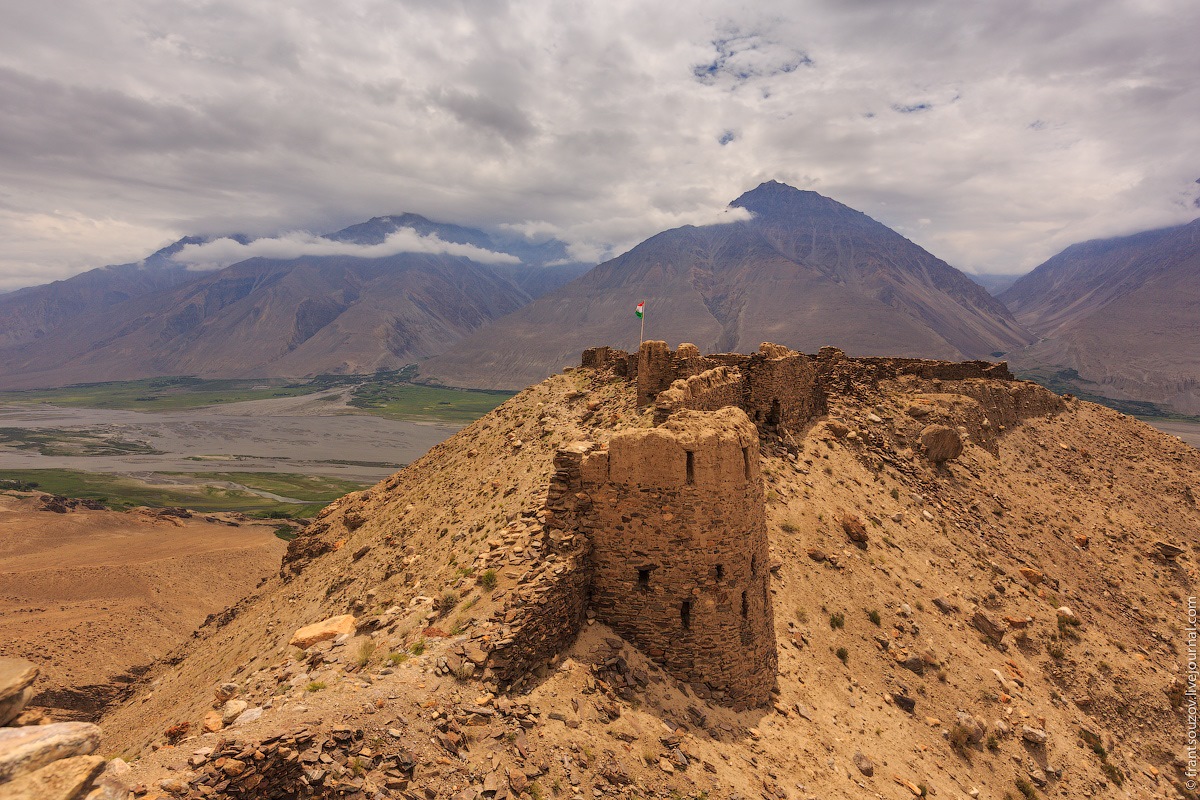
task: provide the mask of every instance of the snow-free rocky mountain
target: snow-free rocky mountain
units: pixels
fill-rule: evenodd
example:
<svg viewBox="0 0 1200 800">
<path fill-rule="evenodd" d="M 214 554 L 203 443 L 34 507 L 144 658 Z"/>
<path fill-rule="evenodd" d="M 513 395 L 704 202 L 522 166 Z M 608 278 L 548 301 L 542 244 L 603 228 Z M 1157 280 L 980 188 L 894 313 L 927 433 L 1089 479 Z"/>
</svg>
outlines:
<svg viewBox="0 0 1200 800">
<path fill-rule="evenodd" d="M 567 262 L 565 246 L 555 240 L 540 244 L 494 238 L 481 231 L 431 221 L 414 214 L 376 218 L 329 235 L 331 239 L 367 245 L 379 243 L 399 228 L 517 256 L 521 264 L 482 264 L 461 256 L 409 252 L 381 258 L 333 256 L 279 260 L 253 258 L 213 272 L 190 271 L 170 257 L 193 239 L 185 239 L 139 263 L 103 268 L 48 285 L 22 290 L 0 298 L 0 375 L 6 388 L 25 388 L 181 374 L 211 377 L 304 377 L 326 372 L 359 373 L 399 368 L 440 352 L 485 323 L 520 308 L 535 297 L 579 275 L 588 265 Z"/>
<path fill-rule="evenodd" d="M 487 326 L 421 366 L 421 379 L 456 386 L 517 389 L 573 363 L 583 348 L 600 342 L 631 349 L 637 346 L 639 330 L 633 311 L 638 300 L 647 301 L 646 337 L 675 343 L 692 342 L 706 352 L 754 350 L 764 340 L 811 352 L 833 342 L 852 355 L 898 355 L 953 359 L 993 357 L 1025 346 L 1034 340 L 999 301 L 951 266 L 870 217 L 822 195 L 770 181 L 739 197 L 731 205 L 751 211 L 753 219 L 699 227 L 687 226 L 665 231 L 522 309 Z"/>
<path fill-rule="evenodd" d="M 1180 413 L 1200 414 L 1200 223 L 1199 219 L 1184 225 L 1073 245 L 1036 268 L 1000 296 L 1021 323 L 1042 337 L 1038 343 L 1012 358 L 1018 368 L 1057 370 L 1063 384 L 1085 394 L 1152 403 Z"/>
</svg>

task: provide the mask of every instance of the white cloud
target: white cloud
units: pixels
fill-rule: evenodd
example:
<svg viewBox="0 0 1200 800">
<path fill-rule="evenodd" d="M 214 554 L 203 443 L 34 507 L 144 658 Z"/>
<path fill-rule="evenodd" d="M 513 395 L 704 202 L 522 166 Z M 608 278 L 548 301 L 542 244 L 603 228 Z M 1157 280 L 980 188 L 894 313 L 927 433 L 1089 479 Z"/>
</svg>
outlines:
<svg viewBox="0 0 1200 800">
<path fill-rule="evenodd" d="M 190 3 L 167 0 L 60 1 L 28 7 L 0 28 L 0 240 L 0 286 L 38 282 L 89 266 L 131 259 L 184 234 L 264 233 L 299 228 L 328 231 L 378 215 L 410 211 L 468 225 L 511 224 L 565 236 L 573 254 L 614 254 L 667 227 L 704 220 L 762 180 L 777 179 L 826 194 L 890 225 L 958 267 L 990 272 L 1025 270 L 1077 240 L 1189 220 L 1200 174 L 1191 134 L 1200 124 L 1199 5 L 1192 0 L 1015 0 L 992 4 L 939 0 L 760 0 L 697 0 L 686 7 L 621 0 L 565 4 L 547 0 L 345 0 L 335 16 L 318 0 L 294 0 L 283 14 L 268 0 Z M 76 220 L 71 237 L 21 222 L 48 216 Z"/>
<path fill-rule="evenodd" d="M 206 243 L 186 245 L 171 258 L 195 270 L 219 269 L 244 260 L 257 257 L 279 260 L 290 260 L 302 257 L 343 256 L 363 258 L 380 258 L 405 253 L 446 254 L 468 258 L 480 263 L 505 264 L 518 264 L 521 260 L 509 254 L 493 252 L 470 244 L 447 242 L 432 234 L 424 236 L 409 228 L 401 228 L 390 234 L 381 243 L 368 245 L 333 240 L 305 232 L 291 232 L 275 237 L 257 239 L 244 244 L 231 238 L 220 238 Z"/>
</svg>

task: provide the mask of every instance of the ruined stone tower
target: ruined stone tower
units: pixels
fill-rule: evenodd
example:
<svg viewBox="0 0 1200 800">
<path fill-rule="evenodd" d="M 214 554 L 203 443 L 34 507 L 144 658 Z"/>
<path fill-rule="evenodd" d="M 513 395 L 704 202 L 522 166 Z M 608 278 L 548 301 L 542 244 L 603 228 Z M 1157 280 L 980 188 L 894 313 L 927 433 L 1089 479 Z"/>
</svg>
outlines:
<svg viewBox="0 0 1200 800">
<path fill-rule="evenodd" d="M 591 604 L 597 618 L 637 644 L 646 654 L 676 676 L 690 683 L 701 695 L 739 708 L 765 704 L 774 684 L 777 664 L 769 586 L 768 548 L 757 430 L 740 408 L 728 407 L 715 411 L 679 411 L 659 427 L 619 432 L 610 440 L 608 450 L 591 451 L 582 461 L 582 484 L 592 503 L 585 525 L 592 547 Z"/>
</svg>

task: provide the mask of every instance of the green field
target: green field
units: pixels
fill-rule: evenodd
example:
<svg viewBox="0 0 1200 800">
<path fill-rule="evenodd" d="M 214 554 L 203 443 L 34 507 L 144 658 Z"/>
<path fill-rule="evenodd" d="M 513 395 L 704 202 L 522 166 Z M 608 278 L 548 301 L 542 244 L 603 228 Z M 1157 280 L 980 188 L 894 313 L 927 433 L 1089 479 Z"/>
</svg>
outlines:
<svg viewBox="0 0 1200 800">
<path fill-rule="evenodd" d="M 0 392 L 0 404 L 17 403 L 46 403 L 66 407 L 160 411 L 184 409 L 254 400 L 305 395 L 328 388 L 324 383 L 287 384 L 283 381 L 226 379 L 202 379 L 190 377 L 167 377 L 150 379 L 78 385 L 52 389 Z"/>
<path fill-rule="evenodd" d="M 162 473 L 164 479 L 194 478 L 200 483 L 167 485 L 147 482 L 130 477 L 63 469 L 33 469 L 29 470 L 0 470 L 0 490 L 10 481 L 9 487 L 37 485 L 33 490 L 79 498 L 97 499 L 115 509 L 125 509 L 137 506 L 165 507 L 182 506 L 201 512 L 236 511 L 252 516 L 271 518 L 291 517 L 304 518 L 311 517 L 329 502 L 349 492 L 364 488 L 365 485 L 339 479 L 283 473 Z M 250 488 L 304 501 L 300 503 L 288 503 L 262 497 L 245 490 L 202 485 L 203 480 L 237 483 Z"/>
<path fill-rule="evenodd" d="M 253 489 L 293 499 L 315 502 L 327 503 L 348 493 L 362 489 L 367 485 L 332 477 L 303 475 L 291 473 L 257 472 L 202 472 L 198 473 L 164 473 L 176 477 L 180 476 L 206 481 L 232 482 Z"/>
<path fill-rule="evenodd" d="M 405 383 L 393 383 L 381 381 L 371 381 L 354 388 L 350 405 L 390 419 L 407 420 L 425 420 L 467 424 L 493 410 L 515 394 L 511 392 L 448 389 Z"/>
<path fill-rule="evenodd" d="M 40 455 L 53 456 L 155 455 L 161 453 L 145 443 L 128 441 L 88 430 L 30 429 L 11 427 L 0 427 L 0 445 L 25 450 L 36 450 Z"/>
</svg>

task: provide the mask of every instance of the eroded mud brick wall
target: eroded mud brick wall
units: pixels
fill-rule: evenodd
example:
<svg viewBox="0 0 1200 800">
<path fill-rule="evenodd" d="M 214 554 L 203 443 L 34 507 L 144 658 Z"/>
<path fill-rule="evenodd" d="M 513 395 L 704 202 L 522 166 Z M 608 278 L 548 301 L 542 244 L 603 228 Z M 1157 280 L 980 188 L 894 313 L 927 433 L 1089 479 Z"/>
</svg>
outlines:
<svg viewBox="0 0 1200 800">
<path fill-rule="evenodd" d="M 741 406 L 745 400 L 747 385 L 741 373 L 734 367 L 720 366 L 673 382 L 669 388 L 658 393 L 655 399 L 654 423 L 658 425 L 666 421 L 670 415 L 680 410 L 715 410 L 728 406 Z"/>
<path fill-rule="evenodd" d="M 584 525 L 592 545 L 592 606 L 598 619 L 612 626 L 675 676 L 690 683 L 700 695 L 741 709 L 766 703 L 775 680 L 777 662 L 769 587 L 768 543 L 756 428 L 742 410 L 731 407 L 712 412 L 680 411 L 658 428 L 622 431 L 611 438 L 608 451 L 591 451 L 582 462 L 582 484 L 592 503 Z"/>
<path fill-rule="evenodd" d="M 542 552 L 547 555 L 536 570 L 530 572 L 507 600 L 497 619 L 501 623 L 500 636 L 492 645 L 484 680 L 504 688 L 518 688 L 573 642 L 585 618 L 593 575 L 589 554 L 592 545 L 583 532 L 583 519 L 591 509 L 591 501 L 583 491 L 581 472 L 583 457 L 593 446 L 589 443 L 575 443 L 559 450 L 556 454 L 545 506 L 539 515 L 543 521 Z"/>
</svg>

